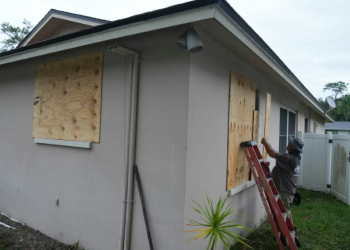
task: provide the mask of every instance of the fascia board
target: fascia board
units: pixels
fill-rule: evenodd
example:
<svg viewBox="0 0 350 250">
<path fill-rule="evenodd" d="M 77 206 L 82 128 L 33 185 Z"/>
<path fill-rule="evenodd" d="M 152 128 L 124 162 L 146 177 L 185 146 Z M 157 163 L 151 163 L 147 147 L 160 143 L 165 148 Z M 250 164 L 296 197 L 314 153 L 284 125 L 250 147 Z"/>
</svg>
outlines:
<svg viewBox="0 0 350 250">
<path fill-rule="evenodd" d="M 146 22 L 135 23 L 96 33 L 74 39 L 52 44 L 41 48 L 25 51 L 10 55 L 6 57 L 0 58 L 0 65 L 14 62 L 28 59 L 49 54 L 84 46 L 105 41 L 138 34 L 175 26 L 203 20 L 207 19 L 214 18 L 215 10 L 212 6 L 204 8 L 182 12 L 175 15 L 171 15 L 146 21 Z"/>
<path fill-rule="evenodd" d="M 46 24 L 51 18 L 51 16 L 50 16 L 46 18 L 42 24 L 38 27 L 36 27 L 35 31 L 28 37 L 26 39 L 24 43 L 20 45 L 22 47 L 28 44 L 32 39 Z"/>
<path fill-rule="evenodd" d="M 235 36 L 245 44 L 248 48 L 265 62 L 277 73 L 291 85 L 294 89 L 311 103 L 312 103 L 315 108 L 322 113 L 324 112 L 315 104 L 313 100 L 308 97 L 304 92 L 304 91 L 300 89 L 292 79 L 289 74 L 282 69 L 279 64 L 268 55 L 249 35 L 237 24 L 225 13 L 219 8 L 216 7 L 215 18 L 219 23 L 225 27 Z"/>
<path fill-rule="evenodd" d="M 79 23 L 92 26 L 101 25 L 101 24 L 102 23 L 85 20 L 78 18 L 71 17 L 60 14 L 54 13 L 52 13 L 49 17 L 48 16 L 40 26 L 36 28 L 35 32 L 32 33 L 21 46 L 22 47 L 28 44 L 32 39 L 52 18 L 56 18 L 68 21 Z"/>
</svg>

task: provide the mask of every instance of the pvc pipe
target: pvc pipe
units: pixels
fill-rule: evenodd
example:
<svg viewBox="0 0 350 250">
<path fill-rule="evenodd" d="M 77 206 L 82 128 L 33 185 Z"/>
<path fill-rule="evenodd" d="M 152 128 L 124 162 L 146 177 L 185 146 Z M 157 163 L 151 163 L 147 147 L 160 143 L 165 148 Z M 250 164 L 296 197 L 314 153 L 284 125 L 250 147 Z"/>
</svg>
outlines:
<svg viewBox="0 0 350 250">
<path fill-rule="evenodd" d="M 133 52 L 133 69 L 132 86 L 132 90 L 131 94 L 132 98 L 131 102 L 130 127 L 131 131 L 130 135 L 129 156 L 129 164 L 128 169 L 129 167 L 128 182 L 128 194 L 127 198 L 128 204 L 127 209 L 125 230 L 126 246 L 128 250 L 130 246 L 131 226 L 132 211 L 133 203 L 133 189 L 134 185 L 133 180 L 134 180 L 133 171 L 133 166 L 135 163 L 135 158 L 136 136 L 136 132 L 137 110 L 138 85 L 139 57 L 139 52 Z"/>
<path fill-rule="evenodd" d="M 129 56 L 129 84 L 130 88 L 129 93 L 129 114 L 127 128 L 127 135 L 125 149 L 126 147 L 126 155 L 125 153 L 126 160 L 125 164 L 124 187 L 122 216 L 122 220 L 120 234 L 120 238 L 119 249 L 124 250 L 125 246 L 128 250 L 130 246 L 130 238 L 131 224 L 133 201 L 133 189 L 134 185 L 133 180 L 133 166 L 135 163 L 136 132 L 137 111 L 138 83 L 139 66 L 138 68 L 139 61 L 139 53 L 119 45 L 115 43 L 115 45 L 109 47 L 109 51 L 116 52 L 124 56 Z"/>
</svg>

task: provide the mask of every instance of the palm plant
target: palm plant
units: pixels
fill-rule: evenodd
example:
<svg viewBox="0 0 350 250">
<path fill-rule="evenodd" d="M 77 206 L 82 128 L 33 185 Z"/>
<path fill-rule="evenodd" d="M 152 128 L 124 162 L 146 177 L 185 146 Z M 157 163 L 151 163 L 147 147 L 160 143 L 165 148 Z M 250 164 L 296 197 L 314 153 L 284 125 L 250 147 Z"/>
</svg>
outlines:
<svg viewBox="0 0 350 250">
<path fill-rule="evenodd" d="M 192 200 L 195 205 L 191 207 L 199 214 L 201 219 L 204 222 L 199 222 L 189 219 L 190 223 L 189 226 L 202 226 L 206 228 L 184 231 L 185 232 L 199 232 L 198 234 L 186 241 L 187 242 L 191 242 L 200 238 L 204 237 L 204 239 L 209 238 L 207 249 L 208 250 L 211 246 L 211 250 L 217 249 L 218 240 L 221 240 L 226 250 L 230 250 L 229 249 L 228 241 L 232 245 L 231 237 L 232 238 L 250 248 L 250 246 L 243 241 L 245 238 L 229 230 L 229 229 L 233 228 L 237 228 L 245 230 L 254 231 L 244 226 L 239 224 L 234 224 L 234 221 L 223 221 L 234 212 L 231 207 L 232 203 L 225 206 L 226 198 L 223 200 L 221 195 L 214 210 L 214 206 L 211 197 L 207 193 L 207 204 L 202 205 L 198 202 L 192 199 Z"/>
</svg>

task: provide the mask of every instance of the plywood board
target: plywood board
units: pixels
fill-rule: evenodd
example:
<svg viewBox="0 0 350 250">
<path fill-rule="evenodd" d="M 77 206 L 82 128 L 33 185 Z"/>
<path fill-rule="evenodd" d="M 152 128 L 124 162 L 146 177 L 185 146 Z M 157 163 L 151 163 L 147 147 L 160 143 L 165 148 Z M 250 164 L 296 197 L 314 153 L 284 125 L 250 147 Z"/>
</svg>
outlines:
<svg viewBox="0 0 350 250">
<path fill-rule="evenodd" d="M 259 137 L 261 136 L 260 133 L 260 112 L 256 110 L 254 110 L 253 113 L 253 132 L 252 139 L 258 143 L 259 144 L 261 138 Z"/>
<path fill-rule="evenodd" d="M 50 62 L 37 65 L 36 70 L 34 97 L 34 110 L 32 132 L 32 137 L 39 138 L 54 139 L 71 141 L 100 142 L 100 136 L 101 95 L 102 80 L 103 52 L 89 54 Z"/>
<path fill-rule="evenodd" d="M 265 120 L 264 132 L 264 136 L 268 141 L 269 139 L 269 135 L 270 121 L 271 103 L 271 94 L 269 93 L 267 93 L 266 99 Z M 263 150 L 263 154 L 262 156 L 265 161 L 267 160 L 267 152 L 264 146 Z"/>
<path fill-rule="evenodd" d="M 244 153 L 240 146 L 241 141 L 245 141 L 252 140 L 253 128 L 253 111 L 255 108 L 255 96 L 256 88 L 254 83 L 240 75 L 231 71 L 230 90 L 229 125 L 228 157 L 227 184 L 227 190 L 228 190 L 250 179 L 250 169 Z"/>
</svg>

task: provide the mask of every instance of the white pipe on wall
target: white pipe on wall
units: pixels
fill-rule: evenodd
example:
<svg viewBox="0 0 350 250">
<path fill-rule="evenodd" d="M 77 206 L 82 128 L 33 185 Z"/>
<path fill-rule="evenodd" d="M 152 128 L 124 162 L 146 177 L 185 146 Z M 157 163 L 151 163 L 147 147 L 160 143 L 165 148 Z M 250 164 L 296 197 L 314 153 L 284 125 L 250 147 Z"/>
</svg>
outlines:
<svg viewBox="0 0 350 250">
<path fill-rule="evenodd" d="M 116 52 L 120 54 L 125 56 L 129 56 L 129 80 L 130 84 L 129 99 L 129 114 L 127 128 L 127 135 L 125 147 L 126 151 L 125 157 L 126 157 L 125 167 L 123 200 L 122 219 L 120 234 L 120 238 L 119 249 L 124 250 L 124 248 L 129 249 L 130 245 L 131 224 L 133 201 L 133 188 L 134 184 L 133 179 L 133 166 L 135 163 L 136 132 L 137 110 L 138 85 L 139 63 L 139 52 L 132 50 L 116 44 L 109 47 L 109 51 Z"/>
</svg>

